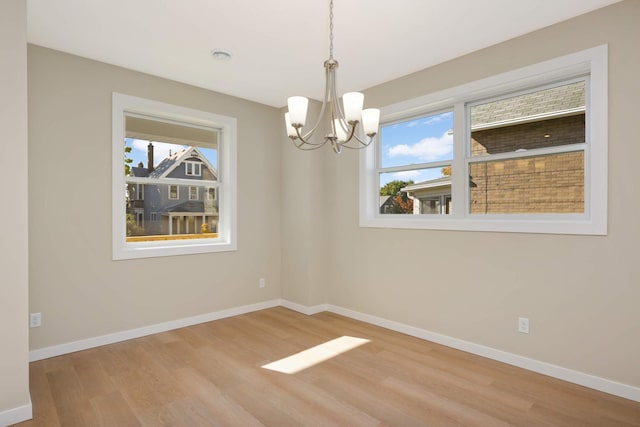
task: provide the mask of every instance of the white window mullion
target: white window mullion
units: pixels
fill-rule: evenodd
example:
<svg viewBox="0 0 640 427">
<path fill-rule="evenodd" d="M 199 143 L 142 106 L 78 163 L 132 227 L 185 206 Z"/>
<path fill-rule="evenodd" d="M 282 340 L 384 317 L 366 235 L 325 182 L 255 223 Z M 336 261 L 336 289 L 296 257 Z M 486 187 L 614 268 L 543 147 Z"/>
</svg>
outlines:
<svg viewBox="0 0 640 427">
<path fill-rule="evenodd" d="M 452 186 L 451 190 L 452 206 L 452 211 L 450 214 L 452 218 L 456 218 L 463 217 L 467 211 L 468 201 L 468 179 L 464 178 L 468 176 L 465 160 L 466 154 L 466 139 L 468 138 L 466 109 L 464 103 L 460 102 L 454 105 L 454 126 L 453 130 L 454 148 L 452 167 Z"/>
</svg>

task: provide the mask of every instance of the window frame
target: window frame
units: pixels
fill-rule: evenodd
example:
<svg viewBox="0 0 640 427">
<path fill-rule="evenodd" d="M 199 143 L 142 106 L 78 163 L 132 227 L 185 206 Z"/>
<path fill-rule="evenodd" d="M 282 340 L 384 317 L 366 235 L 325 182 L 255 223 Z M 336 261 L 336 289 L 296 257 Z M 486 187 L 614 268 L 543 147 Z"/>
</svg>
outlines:
<svg viewBox="0 0 640 427">
<path fill-rule="evenodd" d="M 144 201 L 144 191 L 145 185 L 143 184 L 135 184 L 136 186 L 136 199 L 134 200 L 140 201 Z"/>
<path fill-rule="evenodd" d="M 379 195 L 380 151 L 381 143 L 375 144 L 376 149 L 362 150 L 360 154 L 359 222 L 361 227 L 403 228 L 416 229 L 540 233 L 563 234 L 607 235 L 608 94 L 608 49 L 606 44 L 539 63 L 384 107 L 381 111 L 381 126 L 391 123 L 448 110 L 454 111 L 454 151 L 452 165 L 452 212 L 448 215 L 385 215 L 379 213 Z M 585 164 L 585 214 L 468 214 L 468 184 L 464 173 L 455 173 L 456 170 L 467 170 L 467 153 L 471 131 L 468 105 L 475 102 L 576 78 L 588 75 L 589 83 L 587 94 Z"/>
<path fill-rule="evenodd" d="M 231 117 L 119 93 L 112 92 L 112 260 L 119 260 L 230 251 L 237 251 L 237 118 Z M 158 121 L 177 122 L 184 125 L 210 128 L 218 131 L 217 149 L 218 153 L 218 175 L 216 185 L 216 193 L 218 197 L 218 210 L 219 216 L 216 237 L 193 239 L 176 239 L 156 241 L 126 242 L 126 199 L 123 191 L 126 187 L 126 178 L 123 171 L 125 128 L 125 117 L 127 115 L 142 115 Z"/>
<path fill-rule="evenodd" d="M 167 187 L 167 192 L 168 192 L 167 196 L 168 200 L 179 200 L 180 198 L 180 194 L 179 196 L 180 191 L 179 190 L 180 186 L 176 184 L 168 184 Z M 176 196 L 174 197 L 172 197 L 172 187 L 176 187 L 176 191 L 175 192 Z"/>
<path fill-rule="evenodd" d="M 198 200 L 199 198 L 199 187 L 197 186 L 189 186 L 189 200 Z M 193 191 L 195 188 L 195 197 L 191 197 L 193 196 Z"/>
<path fill-rule="evenodd" d="M 186 161 L 184 162 L 185 166 L 185 176 L 202 176 L 201 171 L 201 163 L 197 162 L 190 161 Z M 189 167 L 191 167 L 191 173 L 189 173 Z M 197 168 L 197 172 L 196 174 L 196 170 Z"/>
</svg>

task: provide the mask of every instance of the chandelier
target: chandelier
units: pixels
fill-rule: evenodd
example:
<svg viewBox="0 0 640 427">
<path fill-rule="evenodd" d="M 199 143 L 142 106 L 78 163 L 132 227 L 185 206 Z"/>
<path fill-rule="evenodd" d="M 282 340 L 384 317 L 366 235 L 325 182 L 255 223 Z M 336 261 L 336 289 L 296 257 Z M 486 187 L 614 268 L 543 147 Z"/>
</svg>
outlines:
<svg viewBox="0 0 640 427">
<path fill-rule="evenodd" d="M 380 109 L 363 109 L 364 97 L 363 93 L 353 92 L 345 93 L 342 97 L 342 106 L 338 99 L 336 88 L 336 70 L 339 64 L 333 57 L 333 0 L 330 3 L 329 48 L 329 58 L 324 63 L 326 78 L 325 94 L 321 110 L 316 123 L 308 132 L 304 133 L 302 129 L 305 126 L 308 106 L 308 98 L 300 96 L 288 97 L 288 111 L 285 115 L 287 134 L 297 148 L 304 150 L 312 150 L 320 148 L 330 141 L 334 153 L 340 153 L 342 148 L 357 149 L 368 147 L 378 131 Z M 328 133 L 321 142 L 311 142 L 310 138 L 326 115 Z M 366 137 L 361 138 L 357 131 L 357 125 L 361 123 Z"/>
</svg>

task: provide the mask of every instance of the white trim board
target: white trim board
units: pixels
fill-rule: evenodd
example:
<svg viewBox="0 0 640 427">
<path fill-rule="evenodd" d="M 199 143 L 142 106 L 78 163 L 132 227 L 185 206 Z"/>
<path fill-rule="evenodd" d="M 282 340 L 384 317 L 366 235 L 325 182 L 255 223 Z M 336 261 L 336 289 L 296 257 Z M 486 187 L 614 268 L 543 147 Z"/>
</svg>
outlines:
<svg viewBox="0 0 640 427">
<path fill-rule="evenodd" d="M 158 333 L 194 325 L 275 307 L 282 305 L 280 299 L 278 299 L 258 303 L 189 317 L 114 333 L 80 340 L 30 351 L 29 356 L 30 362 L 36 361 L 105 345 L 124 341 Z"/>
<path fill-rule="evenodd" d="M 321 304 L 313 306 L 307 306 L 290 301 L 283 299 L 281 301 L 281 306 L 306 315 L 312 315 L 317 314 L 324 311 L 328 311 L 328 304 Z"/>
<path fill-rule="evenodd" d="M 408 335 L 450 347 L 528 370 L 617 396 L 640 402 L 640 388 L 606 379 L 533 359 L 463 340 L 440 334 L 375 316 L 328 304 L 327 311 L 348 317 Z"/>
<path fill-rule="evenodd" d="M 30 361 L 35 361 L 109 344 L 180 328 L 279 306 L 293 310 L 306 315 L 311 315 L 326 311 L 330 312 L 419 338 L 535 372 L 628 399 L 640 402 L 640 388 L 606 379 L 489 347 L 371 315 L 329 304 L 321 304 L 313 306 L 307 306 L 284 299 L 277 299 L 195 316 L 110 334 L 43 348 L 30 351 Z M 3 413 L 0 413 L 0 427 L 2 427 Z"/>
<path fill-rule="evenodd" d="M 0 427 L 4 427 L 8 426 L 32 419 L 33 418 L 32 403 L 30 398 L 28 404 L 0 412 Z"/>
</svg>

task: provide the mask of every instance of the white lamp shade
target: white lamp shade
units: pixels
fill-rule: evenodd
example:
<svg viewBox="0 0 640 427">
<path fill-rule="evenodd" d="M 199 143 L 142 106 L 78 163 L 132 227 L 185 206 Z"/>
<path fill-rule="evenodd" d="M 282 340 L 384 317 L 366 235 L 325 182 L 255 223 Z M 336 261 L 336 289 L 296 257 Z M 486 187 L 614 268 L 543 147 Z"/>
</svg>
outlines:
<svg viewBox="0 0 640 427">
<path fill-rule="evenodd" d="M 298 96 L 288 97 L 288 107 L 290 116 L 290 120 L 292 125 L 297 125 L 304 126 L 306 122 L 306 118 L 308 105 L 308 100 L 306 97 Z"/>
<path fill-rule="evenodd" d="M 346 128 L 348 129 L 348 125 L 347 127 L 346 125 L 344 129 L 341 123 L 340 119 L 335 119 L 334 122 L 335 133 L 337 137 L 338 141 L 342 142 L 346 141 L 347 137 L 347 133 L 345 129 Z"/>
<path fill-rule="evenodd" d="M 287 134 L 290 137 L 297 137 L 297 135 L 296 131 L 291 124 L 290 118 L 290 114 L 288 112 L 286 113 L 285 114 L 285 119 Z"/>
<path fill-rule="evenodd" d="M 366 109 L 362 111 L 362 122 L 365 134 L 369 136 L 372 136 L 378 133 L 379 120 L 380 114 L 380 109 L 370 108 L 372 109 Z"/>
<path fill-rule="evenodd" d="M 342 98 L 344 107 L 345 119 L 349 122 L 355 122 L 361 120 L 362 111 L 364 99 L 364 94 L 357 92 L 350 92 L 344 94 Z"/>
</svg>

